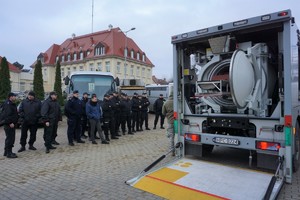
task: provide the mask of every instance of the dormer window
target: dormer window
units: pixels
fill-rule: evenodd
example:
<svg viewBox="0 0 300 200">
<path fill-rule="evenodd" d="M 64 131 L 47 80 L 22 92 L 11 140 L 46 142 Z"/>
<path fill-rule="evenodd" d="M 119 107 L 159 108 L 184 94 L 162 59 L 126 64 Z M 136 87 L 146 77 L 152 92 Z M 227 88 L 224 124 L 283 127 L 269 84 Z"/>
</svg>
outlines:
<svg viewBox="0 0 300 200">
<path fill-rule="evenodd" d="M 80 52 L 80 60 L 83 60 L 84 54 L 83 56 L 83 52 Z"/>
<path fill-rule="evenodd" d="M 77 53 L 74 53 L 73 56 L 73 60 L 76 61 L 77 59 Z"/>
<path fill-rule="evenodd" d="M 128 55 L 128 49 L 126 47 L 124 50 L 124 57 L 127 57 Z"/>
<path fill-rule="evenodd" d="M 105 46 L 104 45 L 100 43 L 101 44 L 98 44 L 95 48 L 95 54 L 93 55 L 97 56 L 101 55 L 105 55 Z"/>
<path fill-rule="evenodd" d="M 142 56 L 142 61 L 145 62 L 146 61 L 146 57 L 144 53 Z"/>
<path fill-rule="evenodd" d="M 67 60 L 68 62 L 71 61 L 71 55 L 69 53 L 67 56 Z"/>
<path fill-rule="evenodd" d="M 134 59 L 134 50 L 131 50 L 131 58 Z"/>
<path fill-rule="evenodd" d="M 140 60 L 140 54 L 141 53 L 137 52 L 137 60 Z"/>
<path fill-rule="evenodd" d="M 61 60 L 63 63 L 65 61 L 65 57 L 66 56 L 62 55 Z"/>
<path fill-rule="evenodd" d="M 87 55 L 91 54 L 90 53 L 89 49 L 87 52 Z"/>
<path fill-rule="evenodd" d="M 59 56 L 56 56 L 55 62 L 56 60 L 56 62 L 59 61 Z"/>
</svg>

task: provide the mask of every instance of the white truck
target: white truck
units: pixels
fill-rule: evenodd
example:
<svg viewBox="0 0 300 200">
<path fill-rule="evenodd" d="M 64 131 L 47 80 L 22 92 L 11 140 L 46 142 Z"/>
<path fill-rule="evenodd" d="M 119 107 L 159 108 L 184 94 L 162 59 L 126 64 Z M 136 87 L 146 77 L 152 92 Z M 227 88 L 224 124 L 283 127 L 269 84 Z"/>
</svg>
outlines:
<svg viewBox="0 0 300 200">
<path fill-rule="evenodd" d="M 178 147 L 176 152 L 177 160 L 162 168 L 148 172 L 151 168 L 147 168 L 140 174 L 148 174 L 140 180 L 133 179 L 127 183 L 136 187 L 169 199 L 275 199 L 284 181 L 291 184 L 294 172 L 299 168 L 299 125 L 300 121 L 299 88 L 298 74 L 299 70 L 300 34 L 290 10 L 286 10 L 201 29 L 172 36 L 173 51 L 174 97 L 174 107 L 175 127 L 177 134 Z M 202 157 L 212 152 L 215 146 L 249 150 L 249 163 L 255 170 L 243 169 L 197 160 L 188 155 Z M 274 171 L 275 175 L 256 171 L 259 167 Z M 158 189 L 163 187 L 169 188 L 167 193 Z M 151 167 L 157 164 L 156 161 Z"/>
</svg>

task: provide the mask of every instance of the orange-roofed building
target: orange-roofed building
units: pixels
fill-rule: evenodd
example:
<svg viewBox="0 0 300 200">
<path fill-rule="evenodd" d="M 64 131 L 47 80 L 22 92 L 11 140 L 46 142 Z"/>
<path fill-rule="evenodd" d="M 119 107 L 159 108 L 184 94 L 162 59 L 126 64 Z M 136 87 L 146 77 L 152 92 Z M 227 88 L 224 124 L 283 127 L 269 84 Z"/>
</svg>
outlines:
<svg viewBox="0 0 300 200">
<path fill-rule="evenodd" d="M 59 60 L 61 65 L 61 73 L 62 79 L 75 71 L 92 71 L 111 72 L 114 76 L 120 79 L 127 78 L 143 79 L 146 84 L 152 84 L 152 69 L 154 66 L 150 60 L 146 55 L 131 38 L 127 37 L 127 43 L 125 33 L 122 32 L 120 28 L 113 28 L 111 27 L 107 30 L 101 31 L 89 34 L 78 36 L 72 35 L 72 37 L 67 39 L 60 45 L 54 43 L 46 52 L 38 54 L 38 59 L 42 60 L 43 68 L 43 75 L 45 92 L 52 91 L 54 87 L 56 62 Z M 125 64 L 125 54 L 126 56 L 126 67 Z M 33 65 L 34 68 L 35 63 Z"/>
</svg>

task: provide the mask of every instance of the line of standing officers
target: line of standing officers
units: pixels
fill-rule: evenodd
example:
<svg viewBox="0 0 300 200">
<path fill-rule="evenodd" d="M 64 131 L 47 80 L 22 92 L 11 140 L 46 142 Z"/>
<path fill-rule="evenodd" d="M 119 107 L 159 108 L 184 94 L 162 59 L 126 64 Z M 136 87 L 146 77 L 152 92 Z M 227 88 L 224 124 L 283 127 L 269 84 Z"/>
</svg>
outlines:
<svg viewBox="0 0 300 200">
<path fill-rule="evenodd" d="M 80 100 L 79 93 L 76 89 L 65 105 L 64 112 L 67 117 L 68 128 L 67 133 L 68 141 L 70 146 L 74 146 L 74 140 L 78 143 L 86 143 L 81 139 L 89 137 L 92 144 L 97 144 L 96 139 L 101 139 L 102 144 L 109 144 L 110 139 L 118 139 L 123 134 L 133 134 L 138 131 L 143 131 L 143 125 L 146 130 L 150 130 L 148 123 L 148 108 L 150 104 L 146 94 L 138 95 L 136 92 L 131 99 L 124 93 L 119 94 L 116 92 L 104 95 L 103 101 L 99 101 L 96 94 L 92 94 L 90 99 L 88 98 L 89 94 L 85 92 Z M 34 143 L 36 140 L 36 134 L 39 124 L 44 125 L 44 144 L 46 148 L 46 153 L 53 149 L 57 149 L 54 145 L 60 145 L 56 140 L 57 134 L 58 122 L 62 120 L 61 108 L 57 100 L 57 95 L 56 91 L 50 92 L 49 97 L 42 102 L 35 98 L 35 93 L 31 91 L 28 94 L 27 98 L 22 101 L 19 107 L 19 114 L 15 101 L 17 95 L 13 93 L 9 93 L 8 98 L 3 105 L 3 116 L 0 123 L 3 124 L 6 135 L 4 155 L 9 158 L 17 158 L 16 154 L 12 152 L 15 140 L 15 129 L 18 123 L 21 123 L 21 134 L 20 143 L 21 147 L 18 152 L 25 151 L 27 142 L 27 132 L 30 131 L 30 137 L 28 143 L 30 150 L 36 150 Z M 163 102 L 163 98 L 156 99 L 155 106 L 157 107 L 154 128 L 155 130 L 159 115 L 161 118 L 161 128 L 163 128 L 163 122 L 164 118 L 161 114 L 161 109 Z M 84 135 L 87 130 L 88 136 Z"/>
</svg>

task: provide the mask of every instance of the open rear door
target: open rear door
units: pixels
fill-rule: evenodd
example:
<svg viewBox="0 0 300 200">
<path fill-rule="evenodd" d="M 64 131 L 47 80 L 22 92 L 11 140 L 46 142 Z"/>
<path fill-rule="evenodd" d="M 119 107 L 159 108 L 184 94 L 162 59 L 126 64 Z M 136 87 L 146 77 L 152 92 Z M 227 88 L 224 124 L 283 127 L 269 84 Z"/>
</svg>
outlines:
<svg viewBox="0 0 300 200">
<path fill-rule="evenodd" d="M 132 183 L 130 184 L 134 187 L 167 199 L 198 199 L 225 199 L 248 200 L 265 199 L 265 195 L 269 184 L 273 176 L 273 174 L 222 165 L 205 161 L 183 158 L 172 163 L 167 166 L 149 173 Z M 282 179 L 277 178 L 275 185 L 269 199 L 275 199 L 279 192 L 283 182 Z"/>
</svg>

